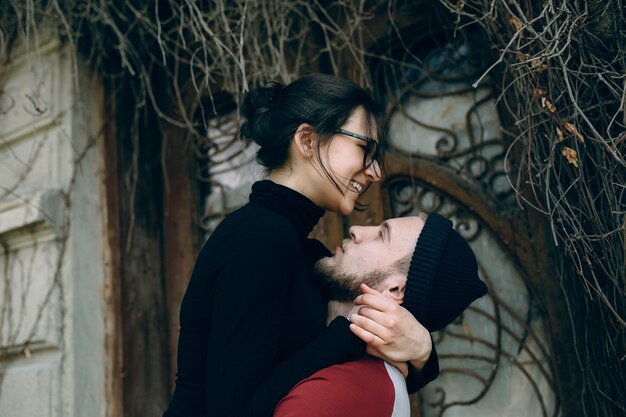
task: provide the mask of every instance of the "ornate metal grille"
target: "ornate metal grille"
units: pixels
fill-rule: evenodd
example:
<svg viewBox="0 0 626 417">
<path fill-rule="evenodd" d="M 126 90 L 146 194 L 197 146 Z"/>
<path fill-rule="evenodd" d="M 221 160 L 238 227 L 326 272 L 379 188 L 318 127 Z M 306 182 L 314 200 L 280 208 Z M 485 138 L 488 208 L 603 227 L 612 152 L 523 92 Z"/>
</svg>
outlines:
<svg viewBox="0 0 626 417">
<path fill-rule="evenodd" d="M 393 153 L 404 155 L 411 158 L 424 158 L 452 168 L 462 175 L 474 181 L 486 193 L 500 202 L 511 202 L 513 193 L 505 173 L 505 148 L 495 100 L 491 88 L 484 82 L 475 88 L 471 85 L 480 75 L 485 62 L 483 50 L 474 46 L 482 40 L 472 33 L 464 33 L 457 37 L 445 42 L 440 46 L 441 38 L 427 43 L 422 39 L 417 39 L 413 47 L 422 50 L 428 45 L 433 48 L 421 56 L 411 53 L 405 53 L 400 64 L 394 67 L 386 63 L 374 67 L 379 72 L 376 78 L 384 80 L 381 95 L 386 101 L 389 110 L 390 140 L 387 148 Z"/>
<path fill-rule="evenodd" d="M 554 373 L 541 317 L 536 313 L 536 309 L 517 267 L 507 251 L 489 227 L 472 214 L 472 210 L 455 199 L 450 190 L 435 185 L 430 175 L 441 178 L 442 173 L 414 169 L 421 163 L 458 177 L 457 182 L 478 190 L 500 209 L 515 210 L 515 200 L 505 172 L 505 145 L 492 91 L 485 83 L 475 88 L 471 85 L 482 72 L 484 60 L 479 38 L 466 33 L 445 42 L 431 42 L 431 48 L 424 55 L 412 54 L 410 68 L 405 65 L 394 73 L 393 81 L 386 81 L 386 95 L 390 116 L 390 134 L 389 153 L 394 155 L 393 161 L 409 161 L 401 168 L 387 167 L 395 173 L 385 184 L 391 216 L 395 217 L 437 212 L 453 220 L 456 230 L 469 241 L 477 255 L 481 276 L 490 288 L 489 294 L 473 304 L 459 320 L 436 334 L 435 341 L 440 357 L 441 377 L 421 392 L 421 416 L 557 416 L 560 409 L 555 387 Z"/>
<path fill-rule="evenodd" d="M 408 176 L 394 178 L 386 184 L 393 216 L 409 216 L 423 212 L 437 212 L 453 220 L 456 230 L 469 241 L 477 255 L 481 277 L 488 285 L 490 294 L 476 302 L 454 323 L 435 334 L 435 342 L 440 356 L 441 377 L 422 392 L 422 416 L 483 416 L 488 415 L 541 416 L 546 417 L 558 415 L 559 405 L 556 397 L 552 366 L 541 318 L 534 312 L 533 303 L 521 278 L 505 252 L 489 231 L 488 225 L 481 224 L 469 211 L 436 189 Z"/>
</svg>

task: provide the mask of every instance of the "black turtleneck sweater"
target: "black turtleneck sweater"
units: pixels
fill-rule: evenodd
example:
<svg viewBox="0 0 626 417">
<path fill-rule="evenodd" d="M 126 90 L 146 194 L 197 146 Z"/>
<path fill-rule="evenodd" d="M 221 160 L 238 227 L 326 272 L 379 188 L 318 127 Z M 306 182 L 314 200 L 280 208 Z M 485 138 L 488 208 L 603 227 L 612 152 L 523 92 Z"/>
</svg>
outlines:
<svg viewBox="0 0 626 417">
<path fill-rule="evenodd" d="M 326 326 L 327 298 L 323 290 L 314 280 L 311 273 L 313 264 L 322 257 L 331 255 L 321 243 L 306 237 L 323 214 L 323 210 L 296 191 L 269 181 L 261 181 L 253 185 L 249 203 L 223 220 L 202 248 L 197 260 L 181 306 L 177 380 L 174 395 L 164 417 L 220 417 L 233 416 L 260 417 L 271 416 L 277 403 L 296 383 L 325 367 L 357 358 L 364 354 L 364 343 L 349 330 L 349 322 L 341 316 Z M 422 373 L 413 385 L 418 388 L 437 376 Z"/>
</svg>

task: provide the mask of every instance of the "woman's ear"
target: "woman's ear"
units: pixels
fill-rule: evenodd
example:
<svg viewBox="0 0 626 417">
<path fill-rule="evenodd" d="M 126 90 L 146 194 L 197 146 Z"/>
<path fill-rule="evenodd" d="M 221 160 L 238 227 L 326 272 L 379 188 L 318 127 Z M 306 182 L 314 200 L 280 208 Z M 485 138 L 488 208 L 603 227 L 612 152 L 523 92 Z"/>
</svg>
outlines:
<svg viewBox="0 0 626 417">
<path fill-rule="evenodd" d="M 303 123 L 298 127 L 294 136 L 294 143 L 296 150 L 302 157 L 306 159 L 310 158 L 314 155 L 317 138 L 313 127 L 306 123 Z"/>
</svg>

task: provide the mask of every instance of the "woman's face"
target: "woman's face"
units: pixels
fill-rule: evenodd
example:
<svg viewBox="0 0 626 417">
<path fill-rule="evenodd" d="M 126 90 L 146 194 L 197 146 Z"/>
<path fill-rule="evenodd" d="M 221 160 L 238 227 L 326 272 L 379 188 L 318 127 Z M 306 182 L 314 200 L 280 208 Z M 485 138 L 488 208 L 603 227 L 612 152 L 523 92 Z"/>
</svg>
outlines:
<svg viewBox="0 0 626 417">
<path fill-rule="evenodd" d="M 366 188 L 370 182 L 380 182 L 380 168 L 377 162 L 373 162 L 369 167 L 365 167 L 364 160 L 366 149 L 368 145 L 366 141 L 349 135 L 352 134 L 368 138 L 376 129 L 368 129 L 368 123 L 365 110 L 359 107 L 353 113 L 346 123 L 341 128 L 346 133 L 337 133 L 319 149 L 321 161 L 328 172 L 335 180 L 340 190 L 330 181 L 322 171 L 319 179 L 316 203 L 323 208 L 347 215 L 351 213 L 359 196 Z M 376 144 L 370 144 L 371 148 Z M 372 138 L 377 141 L 377 137 Z"/>
</svg>

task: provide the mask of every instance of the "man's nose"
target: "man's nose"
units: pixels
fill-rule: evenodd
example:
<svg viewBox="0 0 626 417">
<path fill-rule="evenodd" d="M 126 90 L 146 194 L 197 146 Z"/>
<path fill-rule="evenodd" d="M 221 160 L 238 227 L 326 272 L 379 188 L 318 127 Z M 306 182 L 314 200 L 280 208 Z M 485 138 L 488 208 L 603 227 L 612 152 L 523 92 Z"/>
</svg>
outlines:
<svg viewBox="0 0 626 417">
<path fill-rule="evenodd" d="M 355 242 L 357 241 L 357 237 L 358 231 L 356 226 L 351 226 L 349 229 L 349 233 L 351 240 L 353 240 Z"/>
<path fill-rule="evenodd" d="M 349 233 L 350 237 L 355 243 L 359 243 L 363 241 L 371 238 L 371 236 L 375 235 L 374 231 L 375 227 L 369 226 L 350 226 Z"/>
</svg>

